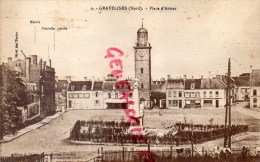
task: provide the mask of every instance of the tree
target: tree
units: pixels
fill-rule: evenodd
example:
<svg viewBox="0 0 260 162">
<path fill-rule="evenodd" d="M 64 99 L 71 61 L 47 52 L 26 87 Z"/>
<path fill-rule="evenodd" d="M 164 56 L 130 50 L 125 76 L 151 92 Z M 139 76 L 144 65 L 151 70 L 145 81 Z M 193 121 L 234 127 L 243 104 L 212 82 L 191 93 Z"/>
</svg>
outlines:
<svg viewBox="0 0 260 162">
<path fill-rule="evenodd" d="M 25 86 L 22 82 L 22 80 L 19 73 L 11 70 L 8 66 L 8 65 L 3 64 L 1 65 L 0 66 L 0 102 L 1 100 L 0 107 L 0 140 L 4 138 L 3 137 L 4 132 L 8 132 L 12 131 L 12 129 L 19 127 L 21 123 L 19 110 L 17 108 L 18 106 L 22 106 L 22 107 L 26 106 L 28 102 L 27 97 L 28 92 L 27 91 Z"/>
</svg>

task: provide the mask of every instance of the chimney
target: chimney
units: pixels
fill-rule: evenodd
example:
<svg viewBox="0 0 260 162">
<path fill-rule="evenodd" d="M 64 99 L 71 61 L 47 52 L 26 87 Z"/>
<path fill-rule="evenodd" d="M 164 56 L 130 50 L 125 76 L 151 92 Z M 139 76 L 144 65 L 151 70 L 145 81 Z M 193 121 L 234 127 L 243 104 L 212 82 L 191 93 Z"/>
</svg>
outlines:
<svg viewBox="0 0 260 162">
<path fill-rule="evenodd" d="M 186 79 L 187 75 L 184 75 L 184 79 Z"/>
<path fill-rule="evenodd" d="M 35 65 L 39 65 L 37 63 L 37 55 L 31 55 L 29 56 L 31 59 L 31 63 Z"/>
<path fill-rule="evenodd" d="M 203 75 L 201 75 L 201 79 L 203 79 Z"/>
<path fill-rule="evenodd" d="M 84 77 L 84 80 L 87 81 L 87 77 Z"/>
<path fill-rule="evenodd" d="M 168 81 L 171 77 L 171 75 L 167 75 L 167 76 Z"/>
<path fill-rule="evenodd" d="M 52 67 L 51 64 L 51 59 L 49 59 L 49 63 L 50 67 Z"/>
<path fill-rule="evenodd" d="M 28 79 L 30 79 L 30 70 L 31 58 L 30 57 L 26 57 L 26 68 L 25 77 Z"/>
<path fill-rule="evenodd" d="M 43 64 L 43 69 L 46 70 L 46 61 L 44 61 Z"/>
<path fill-rule="evenodd" d="M 39 64 L 40 70 L 42 70 L 42 59 L 40 59 Z"/>
<path fill-rule="evenodd" d="M 12 57 L 8 57 L 8 64 L 10 65 L 12 61 Z"/>
</svg>

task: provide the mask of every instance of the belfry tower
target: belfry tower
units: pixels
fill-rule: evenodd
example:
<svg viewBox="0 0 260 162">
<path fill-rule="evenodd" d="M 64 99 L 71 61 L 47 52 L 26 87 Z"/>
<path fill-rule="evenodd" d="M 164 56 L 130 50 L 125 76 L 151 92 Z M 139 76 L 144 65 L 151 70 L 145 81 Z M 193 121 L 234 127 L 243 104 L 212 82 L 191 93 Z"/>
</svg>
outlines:
<svg viewBox="0 0 260 162">
<path fill-rule="evenodd" d="M 150 94 L 151 88 L 151 48 L 150 43 L 148 41 L 148 31 L 144 28 L 142 23 L 142 28 L 140 28 L 137 32 L 137 42 L 135 47 L 134 45 L 135 55 L 135 78 L 139 79 L 138 80 L 139 95 L 140 99 L 140 104 L 144 102 L 144 106 L 149 108 L 150 106 L 150 100 L 151 92 Z"/>
</svg>

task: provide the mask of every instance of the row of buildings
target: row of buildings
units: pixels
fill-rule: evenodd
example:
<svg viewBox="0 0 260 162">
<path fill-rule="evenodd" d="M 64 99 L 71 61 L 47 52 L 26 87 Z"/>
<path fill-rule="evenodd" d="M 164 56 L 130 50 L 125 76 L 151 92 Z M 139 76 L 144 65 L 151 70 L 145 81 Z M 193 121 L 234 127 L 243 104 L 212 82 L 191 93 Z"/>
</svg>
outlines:
<svg viewBox="0 0 260 162">
<path fill-rule="evenodd" d="M 37 55 L 31 55 L 22 59 L 18 59 L 14 60 L 10 57 L 8 58 L 8 62 L 7 64 L 12 71 L 18 72 L 22 82 L 21 86 L 28 92 L 27 98 L 29 103 L 23 107 L 18 107 L 21 113 L 21 118 L 23 123 L 30 121 L 38 117 L 43 118 L 56 112 L 55 99 L 55 69 L 51 65 L 51 60 L 49 60 L 49 65 L 41 59 L 40 59 L 38 63 L 38 59 Z"/>
<path fill-rule="evenodd" d="M 217 76 L 213 78 L 202 78 L 196 79 L 192 78 L 190 79 L 182 78 L 176 79 L 169 77 L 166 79 L 162 79 L 159 81 L 153 81 L 151 85 L 151 107 L 156 106 L 160 107 L 173 108 L 224 108 L 226 103 L 226 94 L 227 82 L 226 84 L 227 77 L 223 76 Z M 74 81 L 58 80 L 56 86 L 57 84 L 60 90 L 63 86 L 63 99 L 66 100 L 66 105 L 63 101 L 63 107 L 67 107 L 69 109 L 98 109 L 121 108 L 121 105 L 124 101 L 119 98 L 122 96 L 123 91 L 116 88 L 116 82 L 111 75 L 108 75 L 107 79 L 101 81 L 97 80 Z M 231 102 L 248 101 L 251 107 L 260 107 L 259 101 L 260 87 L 260 83 L 259 79 L 260 75 L 260 70 L 253 70 L 251 75 L 249 74 L 243 74 L 239 76 L 231 78 L 232 89 L 231 92 Z M 128 81 L 133 85 L 133 80 L 129 79 Z M 129 94 L 132 99 L 132 92 L 131 92 Z"/>
</svg>

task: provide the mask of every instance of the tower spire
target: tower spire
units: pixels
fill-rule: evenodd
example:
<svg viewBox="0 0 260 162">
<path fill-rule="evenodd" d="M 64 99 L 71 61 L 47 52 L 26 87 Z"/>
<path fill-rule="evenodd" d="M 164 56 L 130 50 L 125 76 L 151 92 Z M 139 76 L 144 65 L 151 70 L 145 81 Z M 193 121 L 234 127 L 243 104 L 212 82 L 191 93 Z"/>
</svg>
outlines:
<svg viewBox="0 0 260 162">
<path fill-rule="evenodd" d="M 142 29 L 143 27 L 143 21 L 144 19 L 142 17 Z"/>
</svg>

